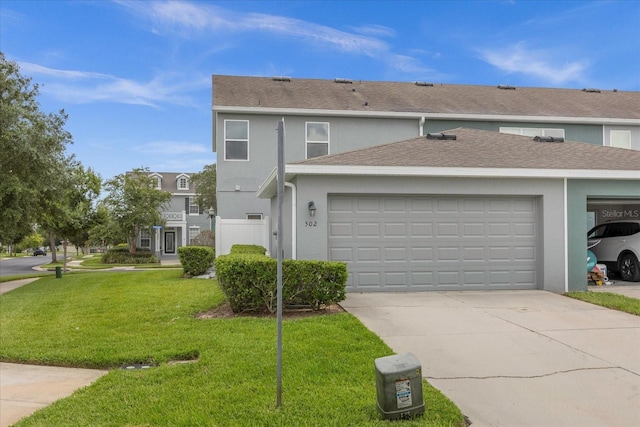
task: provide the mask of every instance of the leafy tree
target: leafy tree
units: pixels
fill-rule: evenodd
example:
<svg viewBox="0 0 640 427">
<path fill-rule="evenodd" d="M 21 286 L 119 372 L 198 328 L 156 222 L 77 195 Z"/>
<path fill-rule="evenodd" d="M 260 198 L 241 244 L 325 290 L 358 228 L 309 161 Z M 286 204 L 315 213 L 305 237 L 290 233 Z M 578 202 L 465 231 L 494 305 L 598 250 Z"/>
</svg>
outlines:
<svg viewBox="0 0 640 427">
<path fill-rule="evenodd" d="M 126 241 L 126 236 L 117 224 L 112 220 L 108 209 L 104 202 L 98 205 L 96 212 L 97 222 L 89 231 L 89 237 L 88 241 L 90 245 L 103 247 L 116 245 Z"/>
<path fill-rule="evenodd" d="M 171 193 L 164 191 L 155 188 L 155 180 L 149 176 L 149 170 L 145 168 L 138 168 L 129 173 L 121 174 L 107 181 L 105 187 L 109 193 L 104 201 L 110 212 L 112 221 L 126 237 L 130 252 L 135 254 L 136 244 L 141 229 L 148 229 L 155 225 L 165 225 L 160 210 L 171 198 Z"/>
<path fill-rule="evenodd" d="M 216 164 L 212 164 L 208 165 L 205 165 L 202 171 L 191 176 L 191 181 L 194 185 L 196 190 L 196 203 L 203 209 L 213 208 L 215 213 L 217 209 L 216 186 Z"/>
<path fill-rule="evenodd" d="M 21 250 L 37 248 L 43 246 L 44 239 L 40 234 L 36 233 L 32 233 L 21 240 L 18 245 L 18 250 L 23 251 Z"/>
<path fill-rule="evenodd" d="M 0 186 L 0 241 L 7 243 L 15 243 L 31 233 L 35 224 L 41 221 L 44 214 L 42 205 L 59 176 L 61 166 L 73 161 L 73 157 L 65 155 L 66 145 L 72 143 L 71 134 L 64 129 L 67 117 L 63 109 L 56 113 L 46 114 L 40 110 L 40 106 L 36 99 L 39 93 L 37 84 L 32 84 L 31 79 L 22 75 L 17 64 L 6 59 L 4 54 L 0 53 L 0 169 L 2 173 Z"/>
<path fill-rule="evenodd" d="M 53 239 L 57 236 L 72 243 L 76 248 L 84 247 L 88 239 L 89 230 L 101 219 L 97 213 L 96 200 L 99 196 L 102 183 L 100 177 L 91 168 L 85 169 L 80 163 L 72 163 L 64 166 L 65 170 L 61 171 L 58 179 L 51 187 L 52 193 L 43 204 L 44 213 L 42 225 L 49 233 L 52 247 L 55 243 Z M 56 261 L 56 255 L 52 250 L 52 261 Z"/>
</svg>

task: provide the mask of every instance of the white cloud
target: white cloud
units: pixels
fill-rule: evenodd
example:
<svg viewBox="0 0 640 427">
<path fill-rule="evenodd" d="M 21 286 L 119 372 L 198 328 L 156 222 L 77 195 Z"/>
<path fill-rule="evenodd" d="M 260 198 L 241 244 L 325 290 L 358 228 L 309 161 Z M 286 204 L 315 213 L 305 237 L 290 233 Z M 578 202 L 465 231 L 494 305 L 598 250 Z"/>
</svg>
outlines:
<svg viewBox="0 0 640 427">
<path fill-rule="evenodd" d="M 569 62 L 559 59 L 565 57 L 551 50 L 527 49 L 523 43 L 518 43 L 506 49 L 481 51 L 482 59 L 494 66 L 508 73 L 517 73 L 529 75 L 556 85 L 585 80 L 583 74 L 587 67 L 586 61 L 575 61 Z"/>
<path fill-rule="evenodd" d="M 155 33 L 159 31 L 156 27 L 161 27 L 186 37 L 190 37 L 215 32 L 237 33 L 242 32 L 259 32 L 281 36 L 351 54 L 368 56 L 386 62 L 390 67 L 402 70 L 393 59 L 395 56 L 388 44 L 376 37 L 383 36 L 388 37 L 396 34 L 392 29 L 378 25 L 359 26 L 354 32 L 348 32 L 307 21 L 281 16 L 258 13 L 242 13 L 231 11 L 214 5 L 179 1 L 147 2 L 119 0 L 115 2 L 152 21 Z M 419 61 L 414 58 L 412 60 L 416 65 Z"/>
<path fill-rule="evenodd" d="M 377 37 L 396 37 L 396 31 L 390 27 L 374 24 L 369 25 L 365 25 L 357 27 L 351 27 L 352 30 L 360 34 Z"/>
<path fill-rule="evenodd" d="M 185 94 L 192 91 L 210 88 L 210 80 L 209 76 L 191 77 L 167 73 L 158 75 L 149 81 L 145 82 L 139 82 L 106 74 L 74 70 L 65 70 L 50 68 L 37 64 L 25 62 L 20 62 L 20 70 L 30 75 L 41 76 L 38 81 L 42 82 L 41 92 L 48 94 L 62 100 L 75 103 L 108 102 L 141 105 L 156 107 L 166 103 L 181 105 L 194 105 L 193 101 Z"/>
</svg>

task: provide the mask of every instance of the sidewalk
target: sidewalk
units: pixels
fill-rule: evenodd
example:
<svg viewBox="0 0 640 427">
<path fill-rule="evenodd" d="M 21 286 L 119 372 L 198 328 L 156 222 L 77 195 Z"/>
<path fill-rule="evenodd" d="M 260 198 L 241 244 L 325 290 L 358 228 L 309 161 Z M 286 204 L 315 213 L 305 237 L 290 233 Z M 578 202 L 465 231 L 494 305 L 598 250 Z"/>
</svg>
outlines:
<svg viewBox="0 0 640 427">
<path fill-rule="evenodd" d="M 26 365 L 7 363 L 0 363 L 0 427 L 7 427 L 38 410 L 47 406 L 59 399 L 69 396 L 79 389 L 89 385 L 108 372 L 99 370 Z"/>
</svg>

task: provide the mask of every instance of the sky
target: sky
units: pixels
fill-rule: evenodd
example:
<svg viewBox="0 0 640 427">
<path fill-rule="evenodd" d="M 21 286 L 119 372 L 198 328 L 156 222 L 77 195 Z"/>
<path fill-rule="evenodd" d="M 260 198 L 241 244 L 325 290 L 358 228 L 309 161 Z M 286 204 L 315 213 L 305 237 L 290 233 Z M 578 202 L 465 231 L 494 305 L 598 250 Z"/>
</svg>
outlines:
<svg viewBox="0 0 640 427">
<path fill-rule="evenodd" d="M 19 63 L 21 73 L 40 85 L 39 103 L 44 112 L 64 111 L 69 115 L 66 128 L 74 136 L 68 152 L 106 179 L 141 166 L 160 172 L 200 172 L 206 164 L 216 163 L 216 154 L 212 152 L 211 75 L 218 74 L 249 76 L 397 81 L 457 84 L 610 89 L 640 91 L 640 1 L 203 1 L 126 1 L 0 0 L 0 49 L 9 60 Z"/>
</svg>

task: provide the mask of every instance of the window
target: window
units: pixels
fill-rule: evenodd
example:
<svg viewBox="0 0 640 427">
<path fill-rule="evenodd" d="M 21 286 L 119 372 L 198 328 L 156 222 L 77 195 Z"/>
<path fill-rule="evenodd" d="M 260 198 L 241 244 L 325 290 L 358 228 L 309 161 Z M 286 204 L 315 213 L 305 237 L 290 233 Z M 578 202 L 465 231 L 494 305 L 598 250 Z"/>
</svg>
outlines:
<svg viewBox="0 0 640 427">
<path fill-rule="evenodd" d="M 614 147 L 631 149 L 631 132 L 624 130 L 610 130 L 610 146 Z"/>
<path fill-rule="evenodd" d="M 246 219 L 251 220 L 262 220 L 263 218 L 262 214 L 260 213 L 256 214 L 252 213 L 248 214 L 246 214 Z"/>
<path fill-rule="evenodd" d="M 188 190 L 189 188 L 189 181 L 187 177 L 183 176 L 182 176 L 178 178 L 178 189 L 181 190 Z"/>
<path fill-rule="evenodd" d="M 543 136 L 558 137 L 565 138 L 565 133 L 564 129 L 556 128 L 531 128 L 509 127 L 499 127 L 499 132 L 501 133 L 519 135 L 535 137 L 536 136 Z"/>
<path fill-rule="evenodd" d="M 189 228 L 189 243 L 190 245 L 193 244 L 193 240 L 200 234 L 200 228 L 197 226 L 192 226 L 190 227 Z"/>
<path fill-rule="evenodd" d="M 199 205 L 196 202 L 196 198 L 192 196 L 188 197 L 189 203 L 189 207 L 188 211 L 189 215 L 199 215 L 200 211 Z"/>
<path fill-rule="evenodd" d="M 150 243 L 151 238 L 150 237 L 150 233 L 148 229 L 144 229 L 140 231 L 140 247 L 143 248 L 150 248 Z"/>
<path fill-rule="evenodd" d="M 224 120 L 224 156 L 225 160 L 238 161 L 249 161 L 249 121 L 243 120 Z"/>
<path fill-rule="evenodd" d="M 152 180 L 152 185 L 157 189 L 162 189 L 161 186 L 162 182 L 162 178 L 160 175 L 156 174 L 152 175 L 149 176 Z"/>
<path fill-rule="evenodd" d="M 329 154 L 329 123 L 323 122 L 306 122 L 306 158 L 311 158 Z"/>
</svg>

